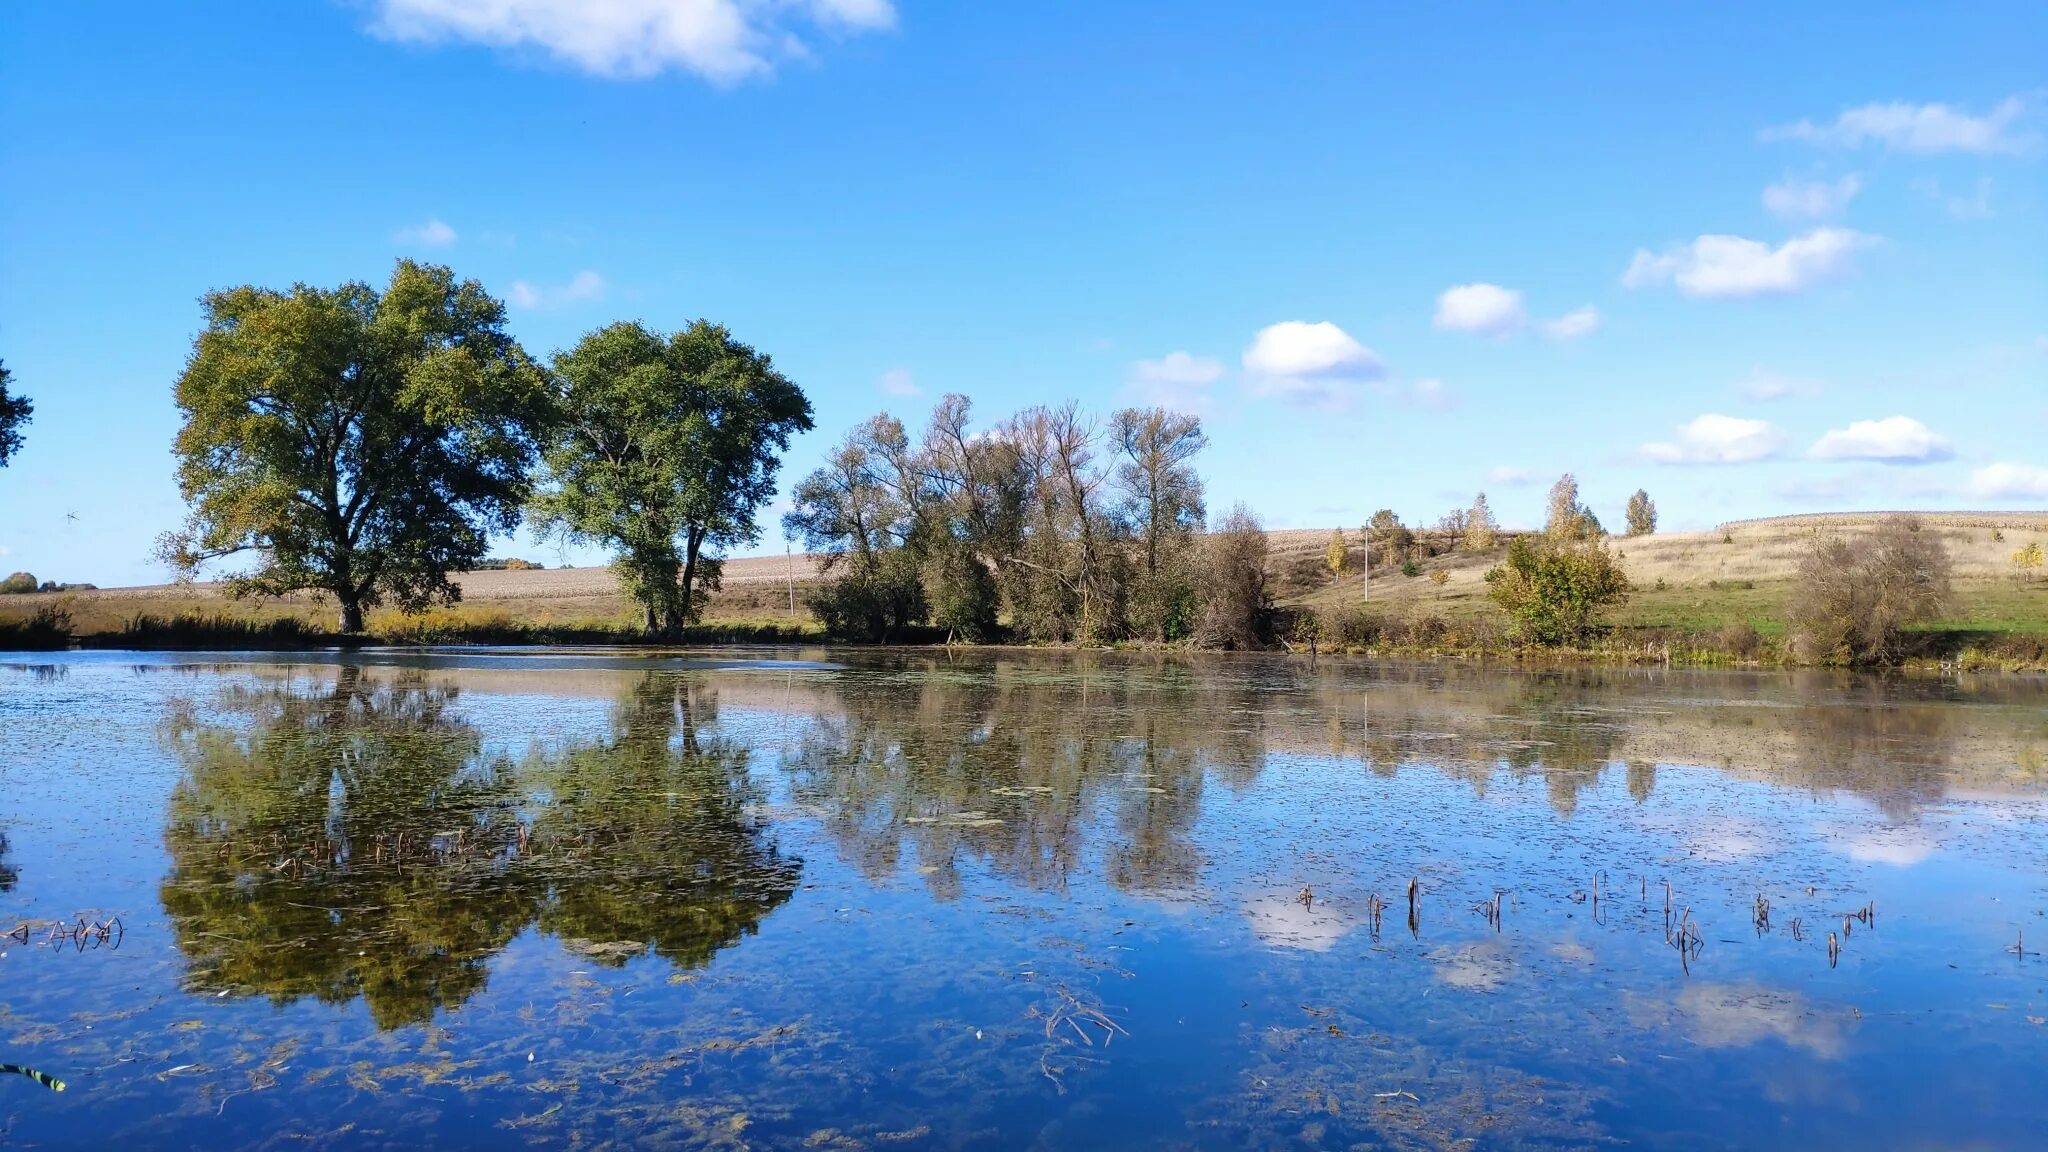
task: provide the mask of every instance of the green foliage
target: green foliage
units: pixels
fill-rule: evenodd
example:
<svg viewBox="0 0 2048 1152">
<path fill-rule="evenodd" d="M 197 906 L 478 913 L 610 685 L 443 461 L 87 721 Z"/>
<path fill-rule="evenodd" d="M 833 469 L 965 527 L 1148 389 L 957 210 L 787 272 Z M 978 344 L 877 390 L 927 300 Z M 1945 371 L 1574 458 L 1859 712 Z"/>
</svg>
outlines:
<svg viewBox="0 0 2048 1152">
<path fill-rule="evenodd" d="M 1543 646 L 1579 643 L 1589 635 L 1603 610 L 1626 601 L 1631 585 L 1608 549 L 1597 541 L 1575 542 L 1518 537 L 1511 542 L 1505 562 L 1486 572 L 1490 597 L 1512 617 L 1518 637 Z"/>
<path fill-rule="evenodd" d="M 840 639 L 879 643 L 899 639 L 932 616 L 913 557 L 907 552 L 898 550 L 855 565 L 811 594 L 808 605 L 829 636 Z"/>
<path fill-rule="evenodd" d="M 1654 504 L 1645 490 L 1639 488 L 1630 498 L 1626 507 L 1627 535 L 1633 537 L 1654 534 L 1657 522 L 1657 512 Z"/>
<path fill-rule="evenodd" d="M 504 308 L 475 281 L 456 281 L 450 269 L 400 260 L 383 292 L 357 281 L 329 290 L 299 284 L 287 292 L 244 286 L 209 293 L 203 300 L 206 321 L 174 391 L 183 422 L 174 446 L 181 492 L 193 508 L 184 529 L 159 539 L 158 555 L 184 575 L 217 558 L 253 553 L 256 565 L 228 580 L 231 593 L 272 595 L 317 588 L 337 597 L 343 632 L 361 631 L 363 607 L 388 601 L 409 612 L 460 597 L 446 574 L 470 568 L 484 556 L 490 534 L 509 532 L 518 522 L 539 433 L 551 411 L 545 375 L 504 329 Z"/>
<path fill-rule="evenodd" d="M 15 396 L 10 393 L 11 372 L 0 362 L 0 466 L 5 466 L 22 444 L 21 428 L 32 421 L 33 405 L 26 396 Z"/>
<path fill-rule="evenodd" d="M 1131 631 L 1162 642 L 1185 638 L 1193 623 L 1195 592 L 1194 569 L 1196 538 L 1205 521 L 1204 484 L 1191 462 L 1209 443 L 1198 417 L 1157 408 L 1119 410 L 1112 419 L 1110 439 L 1120 455 L 1115 482 L 1121 495 L 1115 527 L 1137 544 L 1127 604 Z"/>
<path fill-rule="evenodd" d="M 1383 565 L 1397 565 L 1407 561 L 1415 544 L 1414 532 L 1404 525 L 1392 509 L 1384 508 L 1376 511 L 1361 531 L 1368 544 L 1368 564 L 1373 563 L 1371 548 L 1378 547 L 1378 562 Z"/>
<path fill-rule="evenodd" d="M 0 594 L 23 594 L 36 592 L 40 584 L 34 574 L 22 570 L 8 575 L 4 580 L 0 580 Z"/>
<path fill-rule="evenodd" d="M 1404 577 L 1414 578 L 1419 576 L 1421 571 L 1419 564 L 1413 559 L 1403 560 L 1400 571 Z"/>
<path fill-rule="evenodd" d="M 739 342 L 722 326 L 701 320 L 667 338 L 636 323 L 616 323 L 589 334 L 553 364 L 562 385 L 560 428 L 545 450 L 546 478 L 535 507 L 547 528 L 613 548 L 622 589 L 643 608 L 648 633 L 674 634 L 701 615 L 701 589 L 717 587 L 723 549 L 757 539 L 756 512 L 773 494 L 781 457 L 794 433 L 813 427 L 809 401 L 795 384 L 773 368 L 770 358 Z"/>
<path fill-rule="evenodd" d="M 1346 569 L 1348 562 L 1348 548 L 1345 536 L 1341 529 L 1334 529 L 1326 548 L 1324 560 L 1330 572 L 1336 576 L 1341 576 Z"/>
</svg>

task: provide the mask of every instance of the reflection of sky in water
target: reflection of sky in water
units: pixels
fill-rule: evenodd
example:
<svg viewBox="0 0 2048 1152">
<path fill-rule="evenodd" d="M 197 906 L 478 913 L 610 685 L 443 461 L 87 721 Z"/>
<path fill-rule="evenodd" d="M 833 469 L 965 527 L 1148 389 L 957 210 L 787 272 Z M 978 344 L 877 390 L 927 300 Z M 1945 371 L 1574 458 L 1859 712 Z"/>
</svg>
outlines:
<svg viewBox="0 0 2048 1152">
<path fill-rule="evenodd" d="M 2042 959 L 2007 952 L 2020 929 L 2048 943 L 2048 789 L 2037 773 L 2048 735 L 2038 687 L 1633 671 L 1498 675 L 1465 668 L 873 654 L 826 666 L 719 662 L 672 673 L 657 662 L 373 659 L 351 694 L 320 663 L 208 669 L 81 654 L 42 674 L 0 669 L 0 821 L 16 886 L 0 895 L 0 925 L 120 913 L 130 935 L 117 953 L 7 942 L 0 1056 L 67 1075 L 65 1096 L 9 1082 L 10 1139 L 65 1144 L 82 1116 L 128 1143 L 492 1144 L 626 1141 L 733 1147 L 1336 1146 L 1578 1146 L 1608 1138 L 1665 1146 L 2029 1146 L 2048 1114 L 2029 1077 L 2048 1050 Z M 1705 938 L 1689 975 L 1666 940 L 1665 883 Z M 1828 966 L 1827 934 L 1848 932 L 1838 967 Z"/>
</svg>

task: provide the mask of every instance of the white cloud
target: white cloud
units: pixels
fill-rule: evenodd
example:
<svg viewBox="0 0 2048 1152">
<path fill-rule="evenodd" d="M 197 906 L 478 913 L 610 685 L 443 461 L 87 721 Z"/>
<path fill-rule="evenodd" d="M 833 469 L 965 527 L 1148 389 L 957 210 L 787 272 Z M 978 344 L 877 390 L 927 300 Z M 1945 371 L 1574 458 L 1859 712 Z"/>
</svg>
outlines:
<svg viewBox="0 0 2048 1152">
<path fill-rule="evenodd" d="M 515 307 L 532 310 L 557 308 L 580 302 L 600 300 L 604 297 L 607 286 L 602 276 L 593 270 L 584 270 L 577 273 L 568 283 L 561 285 L 537 285 L 524 280 L 515 280 L 508 291 L 508 300 Z"/>
<path fill-rule="evenodd" d="M 611 78 L 650 77 L 676 67 L 726 85 L 771 70 L 775 57 L 801 57 L 808 51 L 792 26 L 800 20 L 835 33 L 886 29 L 895 23 L 891 0 L 376 0 L 375 35 L 399 41 L 433 43 L 457 40 L 504 48 L 533 48 L 587 72 Z"/>
<path fill-rule="evenodd" d="M 1262 329 L 1242 355 L 1247 390 L 1254 396 L 1272 396 L 1291 402 L 1329 407 L 1340 405 L 1350 398 L 1359 383 L 1380 378 L 1386 369 L 1378 356 L 1332 322 L 1284 321 Z"/>
<path fill-rule="evenodd" d="M 884 372 L 879 379 L 878 386 L 883 394 L 894 397 L 915 397 L 921 395 L 921 391 L 910 371 L 903 368 L 893 368 Z"/>
<path fill-rule="evenodd" d="M 1556 318 L 1539 322 L 1540 327 L 1546 336 L 1559 341 L 1570 341 L 1582 338 L 1598 331 L 1602 323 L 1602 317 L 1596 307 L 1589 305 L 1572 310 Z"/>
<path fill-rule="evenodd" d="M 432 218 L 420 224 L 403 228 L 394 234 L 393 240 L 400 245 L 412 247 L 445 247 L 454 244 L 458 238 L 457 232 L 449 225 L 437 218 Z"/>
<path fill-rule="evenodd" d="M 1193 355 L 1184 351 L 1175 351 L 1156 359 L 1138 361 L 1130 366 L 1127 391 L 1145 403 L 1182 411 L 1199 413 L 1208 410 L 1214 401 L 1209 389 L 1226 374 L 1226 367 L 1220 360 Z"/>
<path fill-rule="evenodd" d="M 1829 218 L 1839 215 L 1861 188 L 1861 180 L 1857 175 L 1851 174 L 1831 183 L 1790 177 L 1767 186 L 1762 193 L 1762 204 L 1773 214 L 1785 218 Z"/>
<path fill-rule="evenodd" d="M 2048 467 L 2005 462 L 1998 462 L 1973 471 L 1967 485 L 1968 494 L 1981 498 L 2003 500 L 2031 500 L 2048 501 Z"/>
<path fill-rule="evenodd" d="M 1458 407 L 1459 397 L 1440 380 L 1430 378 L 1412 381 L 1405 385 L 1400 394 L 1401 399 L 1414 406 L 1434 411 L 1445 411 Z"/>
<path fill-rule="evenodd" d="M 1795 293 L 1848 272 L 1853 251 L 1877 243 L 1879 238 L 1849 229 L 1823 227 L 1798 235 L 1777 246 L 1737 236 L 1707 234 L 1658 254 L 1639 248 L 1624 275 L 1623 282 L 1633 289 L 1670 282 L 1684 295 L 1692 297 L 1740 297 Z"/>
<path fill-rule="evenodd" d="M 1481 282 L 1453 286 L 1438 297 L 1433 323 L 1439 330 L 1462 331 L 1491 336 L 1503 336 L 1519 330 L 1527 323 L 1521 292 Z"/>
<path fill-rule="evenodd" d="M 1950 215 L 1959 219 L 1989 219 L 1995 214 L 1991 202 L 1993 183 L 1991 177 L 1981 177 L 1975 182 L 1973 194 L 1968 196 L 1951 195 L 1944 191 L 1939 181 L 1931 178 L 1915 181 L 1912 186 L 1915 192 L 1944 206 Z"/>
<path fill-rule="evenodd" d="M 1892 150 L 1927 154 L 1953 152 L 1986 154 L 2022 152 L 2034 139 L 2019 129 L 2029 109 L 2026 101 L 2014 95 L 1979 117 L 1943 103 L 1876 102 L 1844 111 L 1831 123 L 1817 125 L 1808 119 L 1763 131 L 1766 140 L 1790 139 L 1852 149 L 1870 142 Z"/>
<path fill-rule="evenodd" d="M 1784 441 L 1784 434 L 1768 422 L 1709 413 L 1677 427 L 1674 441 L 1645 443 L 1639 450 L 1641 457 L 1654 462 L 1669 464 L 1741 464 L 1767 459 L 1777 454 Z"/>
<path fill-rule="evenodd" d="M 1809 458 L 1828 460 L 1868 460 L 1895 463 L 1924 463 L 1950 459 L 1955 454 L 1948 441 L 1917 420 L 1902 415 L 1883 419 L 1856 421 L 1844 428 L 1827 431 L 1808 451 Z"/>
<path fill-rule="evenodd" d="M 1747 378 L 1732 385 L 1736 393 L 1746 399 L 1756 402 L 1771 402 L 1818 394 L 1824 386 L 1817 381 L 1780 375 L 1763 369 L 1757 369 Z"/>
<path fill-rule="evenodd" d="M 1487 482 L 1496 486 L 1517 487 L 1530 485 L 1536 481 L 1535 474 L 1531 470 L 1502 465 L 1491 468 L 1486 473 Z"/>
</svg>

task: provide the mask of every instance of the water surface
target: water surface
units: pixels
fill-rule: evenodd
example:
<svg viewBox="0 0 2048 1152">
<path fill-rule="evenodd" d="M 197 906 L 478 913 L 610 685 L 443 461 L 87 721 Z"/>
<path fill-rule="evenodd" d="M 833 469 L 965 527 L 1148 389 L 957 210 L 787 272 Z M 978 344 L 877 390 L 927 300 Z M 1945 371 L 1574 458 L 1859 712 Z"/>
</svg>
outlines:
<svg viewBox="0 0 2048 1152">
<path fill-rule="evenodd" d="M 17 1076 L 0 1077 L 0 1142 L 22 1146 L 965 1148 L 2037 1147 L 2048 1126 L 2048 962 L 2048 691 L 2030 681 L 1622 671 L 1533 672 L 1229 658 L 883 654 L 832 651 L 663 658 L 519 653 L 305 656 L 83 654 L 0 667 L 0 924 L 0 1056 L 66 1080 L 62 1095 Z"/>
</svg>

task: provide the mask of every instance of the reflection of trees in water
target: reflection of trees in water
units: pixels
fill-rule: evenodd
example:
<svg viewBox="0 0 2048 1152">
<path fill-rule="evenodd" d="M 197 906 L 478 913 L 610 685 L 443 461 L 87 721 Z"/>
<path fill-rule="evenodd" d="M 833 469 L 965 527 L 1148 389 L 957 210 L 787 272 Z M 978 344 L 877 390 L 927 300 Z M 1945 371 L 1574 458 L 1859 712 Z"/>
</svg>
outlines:
<svg viewBox="0 0 2048 1152">
<path fill-rule="evenodd" d="M 731 820 L 745 760 L 706 753 L 694 734 L 675 746 L 676 720 L 663 732 L 641 686 L 621 709 L 620 732 L 607 744 L 569 750 L 554 771 L 560 791 L 527 828 L 519 814 L 528 794 L 512 761 L 484 758 L 480 732 L 452 712 L 457 690 L 414 674 L 383 675 L 343 666 L 326 689 L 230 692 L 226 702 L 247 724 L 217 727 L 173 719 L 166 733 L 187 771 L 170 798 L 166 843 L 173 864 L 160 893 L 197 989 L 261 993 L 281 1004 L 308 996 L 335 1003 L 362 997 L 381 1028 L 419 1022 L 467 1000 L 484 986 L 489 959 L 530 924 L 571 925 L 581 937 L 642 942 L 679 963 L 700 963 L 788 897 L 796 865 L 778 865 L 776 883 L 742 898 L 736 881 L 704 881 L 772 858 Z M 600 781 L 614 769 L 622 780 L 608 789 Z"/>
<path fill-rule="evenodd" d="M 1249 686 L 1187 673 L 1182 665 L 1117 663 L 1106 668 L 1078 658 L 1049 674 L 1042 660 L 996 658 L 958 676 L 943 661 L 897 661 L 887 679 L 856 678 L 840 683 L 832 709 L 812 726 L 789 764 L 796 799 L 819 811 L 844 856 L 872 877 L 895 872 L 907 848 L 932 890 L 943 898 L 957 894 L 961 861 L 975 858 L 1017 884 L 1058 890 L 1082 863 L 1084 824 L 1102 814 L 1114 821 L 1117 835 L 1105 838 L 1105 872 L 1113 883 L 1128 889 L 1177 888 L 1191 882 L 1202 860 L 1191 836 L 1207 775 L 1237 786 L 1251 782 L 1264 760 L 1266 715 Z"/>
<path fill-rule="evenodd" d="M 747 774 L 748 750 L 702 728 L 717 716 L 716 693 L 700 679 L 650 672 L 618 705 L 610 741 L 570 751 L 548 769 L 550 803 L 533 825 L 533 859 L 551 894 L 539 921 L 543 930 L 566 939 L 639 943 L 677 965 L 702 966 L 720 949 L 755 931 L 763 918 L 793 894 L 802 862 L 782 856 L 765 837 L 765 822 L 747 811 L 765 798 Z M 602 961 L 622 964 L 632 952 L 618 949 L 595 954 Z"/>
<path fill-rule="evenodd" d="M 2022 723 L 2014 717 L 2039 716 L 2040 689 L 1997 688 L 1965 695 L 1939 684 L 1847 674 L 1687 674 L 1638 669 L 1572 669 L 1502 674 L 1479 669 L 1398 666 L 1324 677 L 1315 694 L 1326 715 L 1346 717 L 1340 733 L 1322 732 L 1315 741 L 1367 757 L 1377 773 L 1422 766 L 1467 782 L 1480 793 L 1497 772 L 1541 776 L 1553 807 L 1570 816 L 1582 792 L 1621 764 L 1630 796 L 1646 803 L 1655 792 L 1658 763 L 1709 766 L 1784 787 L 1839 789 L 1873 797 L 1896 817 L 1940 796 L 1960 772 L 1994 776 L 2044 743 L 2043 725 Z M 1965 724 L 1979 737 L 1991 737 L 1967 766 L 1959 761 Z"/>
<path fill-rule="evenodd" d="M 308 996 L 333 1003 L 363 997 L 380 1027 L 428 1020 L 437 1008 L 461 1003 L 484 985 L 486 958 L 504 946 L 532 914 L 534 896 L 512 876 L 506 849 L 517 840 L 516 799 L 507 782 L 509 764 L 482 762 L 478 732 L 448 714 L 455 691 L 413 678 L 379 679 L 345 666 L 324 693 L 250 692 L 228 701 L 252 720 L 248 730 L 178 725 L 171 735 L 188 773 L 172 792 L 166 840 L 173 865 L 160 893 L 198 988 L 260 992 L 281 1003 Z"/>
<path fill-rule="evenodd" d="M 10 846 L 7 834 L 4 830 L 0 830 L 0 893 L 12 891 L 18 880 L 18 872 L 8 861 Z"/>
</svg>

